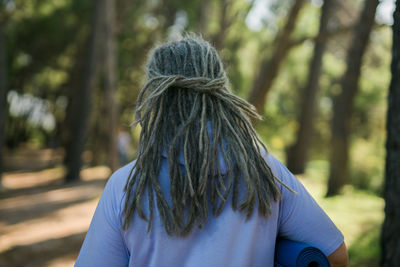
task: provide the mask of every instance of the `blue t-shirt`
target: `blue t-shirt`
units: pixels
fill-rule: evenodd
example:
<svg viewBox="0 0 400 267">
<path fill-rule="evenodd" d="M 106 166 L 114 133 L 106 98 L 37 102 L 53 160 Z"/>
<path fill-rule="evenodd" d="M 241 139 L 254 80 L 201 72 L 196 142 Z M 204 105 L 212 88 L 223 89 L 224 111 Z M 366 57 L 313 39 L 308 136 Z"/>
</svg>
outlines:
<svg viewBox="0 0 400 267">
<path fill-rule="evenodd" d="M 343 242 L 343 235 L 297 179 L 290 172 L 284 165 L 271 155 L 267 153 L 264 157 L 275 176 L 297 193 L 292 193 L 281 185 L 282 200 L 272 203 L 272 214 L 266 219 L 255 210 L 250 219 L 246 220 L 244 213 L 232 210 L 231 202 L 226 203 L 221 214 L 217 217 L 210 217 L 206 225 L 201 229 L 194 227 L 188 236 L 183 237 L 169 236 L 165 231 L 157 210 L 154 214 L 152 229 L 147 233 L 147 222 L 142 220 L 136 213 L 128 230 L 121 230 L 123 219 L 121 215 L 125 198 L 124 188 L 134 161 L 114 173 L 109 180 L 100 199 L 85 239 L 75 265 L 76 267 L 129 266 L 169 267 L 174 266 L 200 267 L 227 266 L 273 266 L 274 260 L 275 242 L 278 237 L 306 243 L 317 247 L 327 256 L 334 252 Z M 168 192 L 169 183 L 167 158 L 164 153 L 159 178 L 163 191 Z"/>
</svg>

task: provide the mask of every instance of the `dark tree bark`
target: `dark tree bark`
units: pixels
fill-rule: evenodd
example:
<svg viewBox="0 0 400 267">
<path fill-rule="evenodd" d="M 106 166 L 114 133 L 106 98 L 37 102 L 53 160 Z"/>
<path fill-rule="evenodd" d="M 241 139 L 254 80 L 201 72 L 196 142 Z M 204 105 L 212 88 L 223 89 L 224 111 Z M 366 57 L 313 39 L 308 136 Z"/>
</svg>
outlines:
<svg viewBox="0 0 400 267">
<path fill-rule="evenodd" d="M 385 218 L 382 231 L 381 240 L 381 267 L 400 266 L 400 187 L 400 1 L 397 0 L 394 14 L 393 35 L 392 60 L 391 66 L 392 78 L 390 85 L 388 99 L 388 107 L 386 127 L 387 131 L 386 149 L 385 184 L 384 188 L 385 208 Z"/>
<path fill-rule="evenodd" d="M 197 32 L 203 35 L 203 36 L 207 36 L 208 32 L 207 31 L 207 26 L 209 22 L 209 13 L 210 15 L 212 1 L 210 0 L 203 0 L 201 1 L 200 2 L 200 7 L 198 19 L 197 27 Z"/>
<path fill-rule="evenodd" d="M 351 117 L 354 100 L 358 90 L 358 84 L 360 75 L 363 56 L 369 40 L 371 30 L 374 23 L 376 8 L 379 2 L 378 0 L 366 0 L 363 9 L 356 25 L 351 43 L 347 55 L 347 67 L 341 81 L 341 91 L 333 100 L 333 116 L 331 124 L 331 129 L 332 135 L 331 139 L 330 170 L 328 184 L 327 197 L 338 194 L 343 185 L 349 182 L 349 138 Z"/>
<path fill-rule="evenodd" d="M 236 22 L 237 24 L 244 23 L 249 13 L 254 5 L 255 0 L 248 1 L 245 8 L 235 8 L 231 0 L 221 0 L 224 7 L 221 6 L 221 13 L 219 20 L 220 29 L 215 33 L 211 39 L 212 44 L 219 50 L 225 49 L 223 59 L 228 67 L 229 78 L 232 90 L 237 93 L 242 86 L 243 79 L 239 64 L 240 58 L 238 51 L 247 40 L 245 35 L 238 31 L 234 30 Z M 230 34 L 228 39 L 228 33 Z"/>
<path fill-rule="evenodd" d="M 221 3 L 221 9 L 219 23 L 220 27 L 218 31 L 212 38 L 212 42 L 215 47 L 217 50 L 221 50 L 223 47 L 229 28 L 233 22 L 231 17 L 230 17 L 228 13 L 230 5 L 231 7 L 232 5 L 232 1 L 230 0 L 222 0 Z"/>
<path fill-rule="evenodd" d="M 104 54 L 105 58 L 104 63 L 104 76 L 105 80 L 104 89 L 104 97 L 107 114 L 105 114 L 106 121 L 106 125 L 108 125 L 107 144 L 107 149 L 108 163 L 111 169 L 114 171 L 119 167 L 117 151 L 117 126 L 118 128 L 117 107 L 115 97 L 117 86 L 117 69 L 116 46 L 115 17 L 115 0 L 105 0 L 105 49 Z"/>
<path fill-rule="evenodd" d="M 290 146 L 287 152 L 287 167 L 295 174 L 304 173 L 305 167 L 308 160 L 308 153 L 314 130 L 314 120 L 316 105 L 317 95 L 319 88 L 319 79 L 322 67 L 322 60 L 328 38 L 321 38 L 327 35 L 328 29 L 328 22 L 334 8 L 335 0 L 325 0 L 322 9 L 320 20 L 319 32 L 317 38 L 315 39 L 314 52 L 313 57 L 309 66 L 309 70 L 307 82 L 302 94 L 302 100 L 300 114 L 298 121 L 299 128 L 296 135 L 296 140 L 294 144 Z"/>
<path fill-rule="evenodd" d="M 82 27 L 76 31 L 76 37 L 74 41 L 76 47 L 76 51 L 73 56 L 74 62 L 71 68 L 69 69 L 68 80 L 65 85 L 63 85 L 64 94 L 66 95 L 68 100 L 68 104 L 66 110 L 65 118 L 60 124 L 60 139 L 62 146 L 67 153 L 64 158 L 64 165 L 68 167 L 68 156 L 70 156 L 70 153 L 68 153 L 72 139 L 72 134 L 74 130 L 74 124 L 77 116 L 76 112 L 79 108 L 79 98 L 81 87 L 85 78 L 85 67 L 87 56 L 87 51 L 89 51 L 90 44 L 88 34 L 85 34 L 85 29 Z"/>
<path fill-rule="evenodd" d="M 99 40 L 101 28 L 101 20 L 102 12 L 101 4 L 99 1 L 93 0 L 93 9 L 94 11 L 92 21 L 91 30 L 89 36 L 89 42 L 87 54 L 86 53 L 87 58 L 85 62 L 83 83 L 81 86 L 80 94 L 74 94 L 75 109 L 70 112 L 73 112 L 72 130 L 66 153 L 66 160 L 65 160 L 67 171 L 66 178 L 66 182 L 71 182 L 80 178 L 80 172 L 82 165 L 82 155 L 86 144 L 90 119 L 92 91 L 95 86 L 98 69 L 98 65 L 99 60 L 98 56 Z"/>
<path fill-rule="evenodd" d="M 160 28 L 161 36 L 163 39 L 168 36 L 165 34 L 168 32 L 168 28 L 174 25 L 177 11 L 179 11 L 180 7 L 176 5 L 178 4 L 173 4 L 168 0 L 162 0 L 159 7 L 155 11 L 156 14 L 163 17 L 163 22 Z"/>
<path fill-rule="evenodd" d="M 4 141 L 5 137 L 5 127 L 7 112 L 7 104 L 6 100 L 7 90 L 7 86 L 6 79 L 7 81 L 6 58 L 6 39 L 4 35 L 4 23 L 0 20 L 0 189 L 2 186 L 3 160 Z"/>
<path fill-rule="evenodd" d="M 259 67 L 259 71 L 255 78 L 253 85 L 248 98 L 248 101 L 255 106 L 259 113 L 263 114 L 263 108 L 266 101 L 266 97 L 279 71 L 281 65 L 290 50 L 290 37 L 295 27 L 295 23 L 298 17 L 299 12 L 305 1 L 303 0 L 296 0 L 293 5 L 288 15 L 288 19 L 282 31 L 279 33 L 274 41 L 274 51 L 270 58 L 262 60 Z"/>
</svg>

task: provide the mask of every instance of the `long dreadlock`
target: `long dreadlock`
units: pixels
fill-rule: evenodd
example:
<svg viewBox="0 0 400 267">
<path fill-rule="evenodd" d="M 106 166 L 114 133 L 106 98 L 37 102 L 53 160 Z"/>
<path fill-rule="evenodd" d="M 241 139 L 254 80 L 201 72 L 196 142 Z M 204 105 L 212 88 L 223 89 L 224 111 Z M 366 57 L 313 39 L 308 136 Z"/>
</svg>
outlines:
<svg viewBox="0 0 400 267">
<path fill-rule="evenodd" d="M 134 125 L 141 124 L 138 157 L 125 187 L 126 197 L 123 213 L 124 217 L 123 230 L 128 228 L 135 212 L 148 223 L 148 231 L 152 224 L 155 202 L 165 229 L 169 235 L 187 235 L 195 223 L 200 227 L 207 221 L 210 204 L 212 215 L 218 216 L 231 193 L 232 207 L 246 213 L 248 219 L 251 215 L 257 203 L 260 214 L 267 218 L 271 212 L 271 202 L 280 198 L 280 193 L 275 182 L 280 182 L 272 173 L 262 156 L 261 149 L 267 150 L 252 126 L 249 117 L 261 119 L 252 105 L 231 93 L 226 85 L 227 78 L 220 59 L 214 48 L 207 42 L 197 36 L 187 36 L 181 40 L 164 44 L 153 50 L 146 68 L 148 79 L 138 97 Z M 169 172 L 171 205 L 167 200 L 160 184 L 158 175 L 162 164 L 162 151 L 167 153 L 168 166 Z M 221 154 L 226 166 L 227 173 L 222 172 L 217 159 Z M 148 215 L 144 211 L 143 196 L 147 194 Z M 183 154 L 184 168 L 180 167 L 177 159 Z M 244 192 L 238 189 L 243 184 Z"/>
</svg>

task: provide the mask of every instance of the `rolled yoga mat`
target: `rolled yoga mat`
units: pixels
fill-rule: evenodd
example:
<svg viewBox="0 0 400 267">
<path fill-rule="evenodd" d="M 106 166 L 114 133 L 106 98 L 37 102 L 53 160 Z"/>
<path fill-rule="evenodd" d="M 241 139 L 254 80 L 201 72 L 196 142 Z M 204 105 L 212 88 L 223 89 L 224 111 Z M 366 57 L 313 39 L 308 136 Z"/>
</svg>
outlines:
<svg viewBox="0 0 400 267">
<path fill-rule="evenodd" d="M 275 251 L 275 267 L 330 267 L 330 264 L 327 258 L 318 248 L 299 242 L 288 240 L 277 240 Z"/>
</svg>

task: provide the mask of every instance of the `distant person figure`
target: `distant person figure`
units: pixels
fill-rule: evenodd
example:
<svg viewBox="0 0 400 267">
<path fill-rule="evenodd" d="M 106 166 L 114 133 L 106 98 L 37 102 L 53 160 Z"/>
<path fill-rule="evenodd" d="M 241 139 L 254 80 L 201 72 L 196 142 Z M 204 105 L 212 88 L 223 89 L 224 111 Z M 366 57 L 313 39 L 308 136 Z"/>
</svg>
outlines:
<svg viewBox="0 0 400 267">
<path fill-rule="evenodd" d="M 131 142 L 131 138 L 128 132 L 121 127 L 119 128 L 118 137 L 118 151 L 120 167 L 128 163 L 129 149 L 130 151 Z"/>
<path fill-rule="evenodd" d="M 276 237 L 280 237 L 309 244 L 319 248 L 329 259 L 333 266 L 345 266 L 347 262 L 347 253 L 342 234 L 296 178 L 288 171 L 286 167 L 269 153 L 252 126 L 249 117 L 260 118 L 253 106 L 232 93 L 227 86 L 227 78 L 218 54 L 210 44 L 198 37 L 189 36 L 177 41 L 166 43 L 154 49 L 149 57 L 146 70 L 147 82 L 139 94 L 137 101 L 135 123 L 142 125 L 137 159 L 114 173 L 109 180 L 101 197 L 75 266 L 152 266 L 156 267 L 183 266 L 231 267 L 238 266 L 273 266 Z"/>
</svg>

